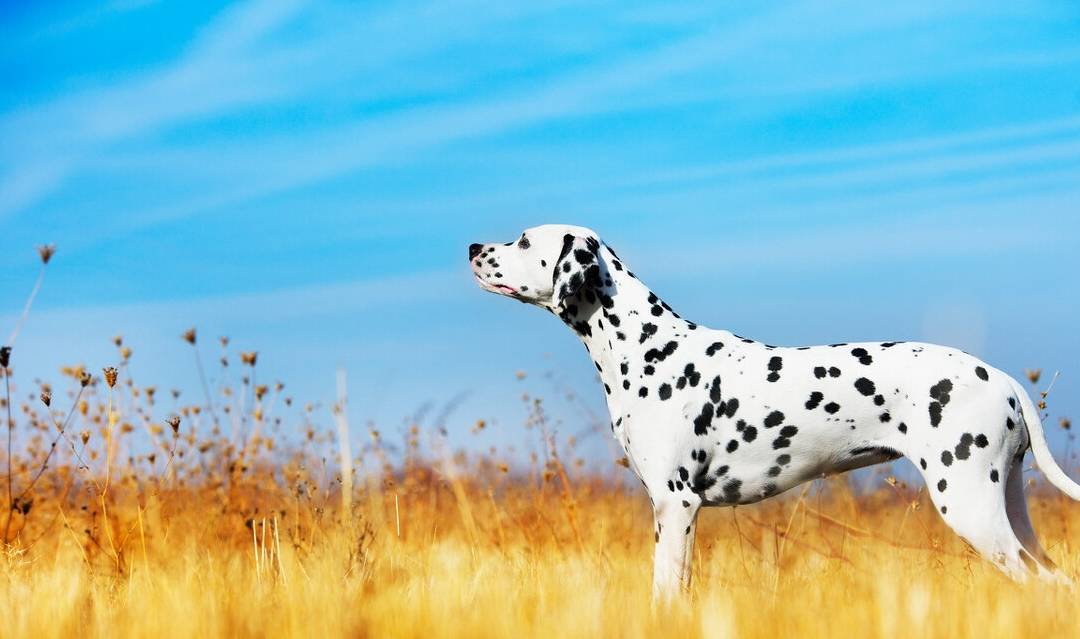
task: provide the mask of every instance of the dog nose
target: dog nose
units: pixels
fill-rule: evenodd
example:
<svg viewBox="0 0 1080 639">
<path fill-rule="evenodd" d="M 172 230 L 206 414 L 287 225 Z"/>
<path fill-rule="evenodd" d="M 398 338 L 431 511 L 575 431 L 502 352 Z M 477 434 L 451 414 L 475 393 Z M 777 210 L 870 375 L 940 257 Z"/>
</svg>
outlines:
<svg viewBox="0 0 1080 639">
<path fill-rule="evenodd" d="M 476 256 L 480 254 L 483 248 L 483 245 L 478 243 L 474 243 L 469 246 L 469 256 L 470 260 L 475 258 Z"/>
</svg>

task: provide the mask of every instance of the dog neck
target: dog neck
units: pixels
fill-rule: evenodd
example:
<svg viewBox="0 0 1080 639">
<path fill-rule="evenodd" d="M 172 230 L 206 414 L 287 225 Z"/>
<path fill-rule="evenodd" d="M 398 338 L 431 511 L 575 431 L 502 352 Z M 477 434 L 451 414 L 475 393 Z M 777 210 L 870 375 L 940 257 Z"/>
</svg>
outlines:
<svg viewBox="0 0 1080 639">
<path fill-rule="evenodd" d="M 593 360 L 609 397 L 639 393 L 639 387 L 626 385 L 627 374 L 618 375 L 622 366 L 640 370 L 650 359 L 651 351 L 656 350 L 662 361 L 664 345 L 656 335 L 681 336 L 697 328 L 696 324 L 684 320 L 626 268 L 608 247 L 602 246 L 601 251 L 601 286 L 581 290 L 565 304 L 558 316 L 579 336 Z"/>
</svg>

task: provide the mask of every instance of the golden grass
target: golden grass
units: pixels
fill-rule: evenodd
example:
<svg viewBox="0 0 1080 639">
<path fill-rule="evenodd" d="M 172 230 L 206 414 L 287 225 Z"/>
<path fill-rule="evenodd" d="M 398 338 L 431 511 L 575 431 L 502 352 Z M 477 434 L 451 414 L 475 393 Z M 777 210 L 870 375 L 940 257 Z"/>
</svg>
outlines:
<svg viewBox="0 0 1080 639">
<path fill-rule="evenodd" d="M 734 510 L 709 510 L 702 517 L 694 588 L 687 600 L 656 611 L 650 605 L 649 576 L 652 543 L 646 501 L 634 492 L 584 480 L 573 484 L 574 509 L 551 484 L 489 486 L 467 482 L 457 492 L 433 475 L 418 472 L 414 482 L 364 495 L 352 516 L 344 518 L 312 501 L 289 506 L 281 493 L 236 495 L 232 504 L 211 488 L 131 492 L 110 505 L 110 531 L 78 529 L 96 518 L 74 504 L 57 510 L 61 520 L 30 548 L 13 547 L 7 555 L 0 587 L 0 616 L 6 636 L 415 636 L 419 637 L 682 636 L 725 637 L 825 636 L 1076 637 L 1078 602 L 1074 592 L 1040 585 L 1015 586 L 963 548 L 927 506 L 911 511 L 906 497 L 887 490 L 855 499 L 844 486 L 823 486 L 802 500 L 790 499 Z M 1054 495 L 1036 498 L 1034 512 L 1051 550 L 1070 574 L 1077 575 L 1077 554 L 1069 542 L 1075 508 Z M 248 525 L 244 510 L 263 513 Z M 275 483 L 268 470 L 257 482 Z"/>
</svg>

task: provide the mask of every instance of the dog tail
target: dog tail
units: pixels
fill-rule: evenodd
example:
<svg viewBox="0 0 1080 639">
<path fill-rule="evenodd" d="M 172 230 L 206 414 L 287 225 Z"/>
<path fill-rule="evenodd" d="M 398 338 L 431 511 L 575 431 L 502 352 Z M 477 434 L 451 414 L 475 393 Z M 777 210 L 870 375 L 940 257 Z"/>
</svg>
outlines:
<svg viewBox="0 0 1080 639">
<path fill-rule="evenodd" d="M 1069 477 L 1055 461 L 1048 447 L 1038 410 L 1025 390 L 1013 379 L 1009 378 L 1021 408 L 1021 414 L 1029 436 L 1030 444 L 1037 465 L 1049 481 L 1056 487 L 1074 500 L 1080 500 L 1080 486 Z"/>
</svg>

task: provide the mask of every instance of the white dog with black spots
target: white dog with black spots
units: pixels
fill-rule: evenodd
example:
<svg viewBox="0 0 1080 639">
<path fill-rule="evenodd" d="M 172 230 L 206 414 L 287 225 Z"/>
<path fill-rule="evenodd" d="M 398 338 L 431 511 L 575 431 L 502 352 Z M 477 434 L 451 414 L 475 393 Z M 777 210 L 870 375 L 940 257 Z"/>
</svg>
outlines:
<svg viewBox="0 0 1080 639">
<path fill-rule="evenodd" d="M 655 521 L 654 595 L 668 596 L 689 585 L 696 517 L 701 506 L 731 506 L 756 502 L 819 477 L 906 457 L 916 464 L 944 521 L 983 556 L 1015 580 L 1033 575 L 1052 580 L 1067 580 L 1040 545 L 1030 522 L 1023 489 L 1022 462 L 1028 447 L 1050 482 L 1074 499 L 1080 499 L 1080 489 L 1051 458 L 1036 407 L 1021 386 L 1008 375 L 957 349 L 916 342 L 845 343 L 791 348 L 768 345 L 721 330 L 711 330 L 682 318 L 645 286 L 593 231 L 577 226 L 548 225 L 527 229 L 517 240 L 504 244 L 472 244 L 468 250 L 473 273 L 483 289 L 549 310 L 577 333 L 593 360 L 605 389 L 613 433 L 651 498 Z"/>
</svg>

